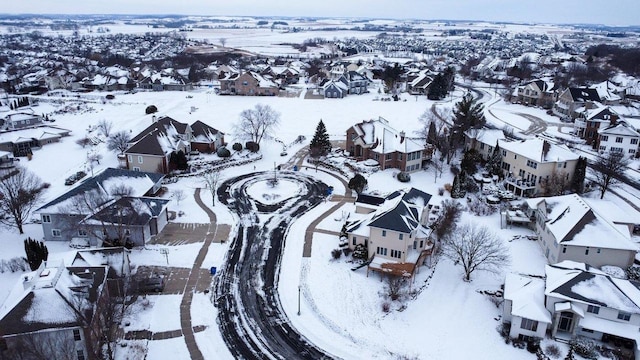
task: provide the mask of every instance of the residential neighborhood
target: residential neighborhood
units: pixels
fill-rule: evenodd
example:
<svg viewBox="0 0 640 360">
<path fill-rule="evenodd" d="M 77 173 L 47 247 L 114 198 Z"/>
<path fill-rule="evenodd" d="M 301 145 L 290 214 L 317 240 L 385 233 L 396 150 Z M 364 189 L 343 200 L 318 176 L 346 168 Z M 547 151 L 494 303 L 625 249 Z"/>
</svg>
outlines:
<svg viewBox="0 0 640 360">
<path fill-rule="evenodd" d="M 347 17 L 191 15 L 46 15 L 0 13 L 0 222 L 3 232 L 0 260 L 0 359 L 460 359 L 640 359 L 640 94 L 637 44 L 640 28 L 599 25 L 453 20 Z"/>
</svg>

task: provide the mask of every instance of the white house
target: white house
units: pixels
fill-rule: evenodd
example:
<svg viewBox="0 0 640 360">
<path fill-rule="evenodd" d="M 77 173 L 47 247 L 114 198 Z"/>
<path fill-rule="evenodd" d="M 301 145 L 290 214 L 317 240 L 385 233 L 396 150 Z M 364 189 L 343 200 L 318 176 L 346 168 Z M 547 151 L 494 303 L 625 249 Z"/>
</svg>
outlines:
<svg viewBox="0 0 640 360">
<path fill-rule="evenodd" d="M 525 277 L 518 275 L 508 275 L 505 280 L 505 300 L 503 310 L 503 322 L 511 324 L 510 337 L 527 340 L 531 337 L 543 338 L 548 330 L 552 337 L 566 340 L 579 336 L 590 338 L 601 342 L 606 346 L 619 348 L 623 346 L 631 349 L 637 359 L 640 354 L 640 289 L 630 281 L 616 278 L 586 264 L 570 261 L 545 266 L 546 279 Z"/>
<path fill-rule="evenodd" d="M 607 151 L 623 153 L 626 156 L 631 157 L 635 157 L 638 152 L 638 148 L 640 140 L 640 133 L 623 120 L 620 120 L 614 124 L 599 130 L 599 141 L 598 150 L 602 152 L 607 152 Z"/>
<path fill-rule="evenodd" d="M 598 267 L 606 265 L 612 265 L 626 268 L 632 265 L 638 248 L 631 240 L 631 234 L 633 221 L 611 202 L 585 199 L 575 194 L 559 196 L 525 200 L 535 216 L 535 230 L 538 236 L 538 241 L 548 262 L 552 264 L 566 260 L 582 262 Z"/>
</svg>

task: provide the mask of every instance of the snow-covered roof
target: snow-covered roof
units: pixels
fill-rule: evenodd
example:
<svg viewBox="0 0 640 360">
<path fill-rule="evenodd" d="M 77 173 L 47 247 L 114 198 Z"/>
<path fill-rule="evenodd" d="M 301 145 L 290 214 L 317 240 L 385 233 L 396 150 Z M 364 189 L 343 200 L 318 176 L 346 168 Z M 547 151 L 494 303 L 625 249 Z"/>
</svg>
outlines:
<svg viewBox="0 0 640 360">
<path fill-rule="evenodd" d="M 616 93 L 622 90 L 610 81 L 605 81 L 590 87 L 597 91 L 599 96 L 601 100 L 606 101 L 620 101 L 621 97 Z"/>
<path fill-rule="evenodd" d="M 40 126 L 42 127 L 32 128 L 0 133 L 0 143 L 17 143 L 29 141 L 33 139 L 46 139 L 59 138 L 70 133 L 70 131 L 65 129 L 47 126 Z"/>
<path fill-rule="evenodd" d="M 591 247 L 637 251 L 638 247 L 631 242 L 628 228 L 610 222 L 597 211 L 591 208 L 585 200 L 576 194 L 567 195 L 544 198 L 536 202 L 536 199 L 527 200 L 528 206 L 536 206 L 541 200 L 545 202 L 547 212 L 545 226 L 553 235 L 559 244 L 570 246 L 587 246 Z"/>
<path fill-rule="evenodd" d="M 499 144 L 501 148 L 510 151 L 515 154 L 540 163 L 573 161 L 578 159 L 579 155 L 574 153 L 565 145 L 558 145 L 539 138 L 534 138 L 532 139 L 517 141 L 500 140 Z M 545 146 L 549 146 L 545 156 L 544 150 Z"/>
<path fill-rule="evenodd" d="M 600 129 L 599 129 L 598 133 L 602 135 L 618 136 L 635 137 L 640 137 L 640 133 L 634 129 L 634 128 L 624 121 L 620 120 L 613 125 Z"/>
<path fill-rule="evenodd" d="M 593 268 L 588 265 L 571 261 L 564 261 L 553 265 L 546 265 L 545 269 L 547 278 L 545 290 L 545 295 L 560 299 L 610 308 L 630 313 L 640 314 L 640 290 L 629 281 L 612 277 L 597 269 Z"/>
<path fill-rule="evenodd" d="M 0 335 L 18 334 L 56 328 L 62 328 L 74 326 L 84 326 L 85 320 L 81 319 L 77 312 L 89 317 L 86 321 L 90 322 L 95 310 L 95 303 L 106 281 L 107 266 L 91 267 L 65 267 L 62 263 L 56 266 L 43 262 L 40 268 L 33 272 L 25 274 L 12 290 L 0 309 Z"/>
<path fill-rule="evenodd" d="M 470 129 L 465 132 L 465 135 L 469 138 L 491 146 L 495 146 L 499 140 L 504 140 L 505 136 L 503 130 L 497 129 L 491 129 L 483 128 L 481 129 Z"/>
<path fill-rule="evenodd" d="M 504 300 L 511 300 L 511 315 L 546 323 L 551 323 L 551 315 L 545 307 L 544 297 L 545 281 L 540 278 L 516 274 L 507 274 L 504 286 Z"/>
<path fill-rule="evenodd" d="M 353 126 L 365 145 L 370 145 L 372 150 L 379 153 L 384 154 L 396 152 L 407 153 L 424 150 L 425 148 L 424 144 L 401 135 L 401 133 L 391 127 L 388 120 L 381 117 L 374 120 L 364 121 Z"/>
<path fill-rule="evenodd" d="M 151 219 L 158 216 L 164 209 L 170 200 L 158 198 L 134 197 L 123 197 L 118 199 L 115 199 L 108 203 L 97 212 L 89 216 L 83 220 L 85 224 L 100 225 L 106 223 L 110 223 L 117 224 L 122 223 L 122 218 L 126 219 L 126 224 L 131 226 L 136 225 L 142 226 L 148 224 Z"/>
</svg>

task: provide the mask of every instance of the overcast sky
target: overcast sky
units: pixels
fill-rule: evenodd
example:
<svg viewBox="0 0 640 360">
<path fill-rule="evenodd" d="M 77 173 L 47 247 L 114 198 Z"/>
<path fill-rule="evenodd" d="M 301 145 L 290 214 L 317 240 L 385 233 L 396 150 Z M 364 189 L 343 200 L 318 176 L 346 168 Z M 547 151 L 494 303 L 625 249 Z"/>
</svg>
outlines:
<svg viewBox="0 0 640 360">
<path fill-rule="evenodd" d="M 6 13 L 85 14 L 184 14 L 207 15 L 287 16 L 350 17 L 402 18 L 421 19 L 480 20 L 549 23 L 587 23 L 613 25 L 636 25 L 640 23 L 640 0 L 442 0 L 225 0 L 50 0 L 15 0 L 3 2 L 0 12 Z"/>
</svg>

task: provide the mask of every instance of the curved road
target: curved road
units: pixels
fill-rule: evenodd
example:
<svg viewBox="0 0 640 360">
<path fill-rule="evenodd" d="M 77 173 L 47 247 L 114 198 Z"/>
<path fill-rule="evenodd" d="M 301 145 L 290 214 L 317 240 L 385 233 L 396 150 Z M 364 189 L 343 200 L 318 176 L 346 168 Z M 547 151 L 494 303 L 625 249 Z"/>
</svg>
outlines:
<svg viewBox="0 0 640 360">
<path fill-rule="evenodd" d="M 300 184 L 301 194 L 274 204 L 264 204 L 248 195 L 247 188 L 256 183 L 263 182 L 273 178 L 273 172 L 261 172 L 239 176 L 225 181 L 218 189 L 218 197 L 240 220 L 236 237 L 229 250 L 228 259 L 216 282 L 215 289 L 218 320 L 222 336 L 230 351 L 236 359 L 328 359 L 333 358 L 301 336 L 291 325 L 281 306 L 277 290 L 280 262 L 286 237 L 290 224 L 310 209 L 324 201 L 327 185 L 302 173 L 296 172 L 282 172 L 277 177 Z"/>
</svg>

